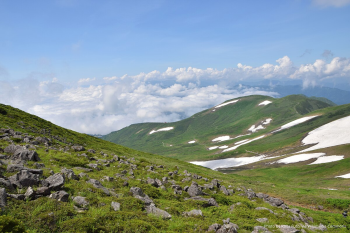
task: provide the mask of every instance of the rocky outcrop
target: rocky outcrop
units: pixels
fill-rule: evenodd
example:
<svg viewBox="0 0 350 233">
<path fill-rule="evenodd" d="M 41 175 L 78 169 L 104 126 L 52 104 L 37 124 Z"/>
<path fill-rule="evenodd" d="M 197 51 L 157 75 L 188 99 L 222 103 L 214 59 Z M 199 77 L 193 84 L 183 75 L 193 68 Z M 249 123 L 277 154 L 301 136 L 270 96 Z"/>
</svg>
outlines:
<svg viewBox="0 0 350 233">
<path fill-rule="evenodd" d="M 205 198 L 198 196 L 194 196 L 196 197 L 186 198 L 183 200 L 190 200 L 201 201 L 206 202 L 206 205 L 204 206 L 214 206 L 218 207 L 218 204 L 214 198 Z"/>
<path fill-rule="evenodd" d="M 43 186 L 49 187 L 50 190 L 57 190 L 61 189 L 64 184 L 65 181 L 64 176 L 58 173 L 55 174 L 49 177 L 43 181 L 42 182 Z"/>
<path fill-rule="evenodd" d="M 40 180 L 39 181 L 39 176 L 38 174 L 34 174 L 30 172 L 27 170 L 21 170 L 21 171 L 14 175 L 9 177 L 9 180 L 14 188 L 18 187 L 20 188 L 24 187 L 35 186 L 39 184 Z"/>
<path fill-rule="evenodd" d="M 191 186 L 188 188 L 187 193 L 192 197 L 198 196 L 201 195 L 206 195 L 198 185 L 196 182 L 192 182 Z"/>
</svg>

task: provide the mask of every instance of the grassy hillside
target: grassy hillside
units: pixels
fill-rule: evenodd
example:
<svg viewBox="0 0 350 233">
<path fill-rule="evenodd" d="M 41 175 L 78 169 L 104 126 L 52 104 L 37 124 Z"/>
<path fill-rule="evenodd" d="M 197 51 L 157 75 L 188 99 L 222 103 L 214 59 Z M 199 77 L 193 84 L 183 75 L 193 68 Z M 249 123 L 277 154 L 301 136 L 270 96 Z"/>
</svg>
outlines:
<svg viewBox="0 0 350 233">
<path fill-rule="evenodd" d="M 251 96 L 240 98 L 238 102 L 218 108 L 212 108 L 201 112 L 181 121 L 172 123 L 149 123 L 135 124 L 104 136 L 103 139 L 136 149 L 189 161 L 198 160 L 231 157 L 245 152 L 247 146 L 245 146 L 234 152 L 221 153 L 217 150 L 207 150 L 213 146 L 233 145 L 236 142 L 244 139 L 253 138 L 276 129 L 282 125 L 299 118 L 310 114 L 317 110 L 330 107 L 331 104 L 301 95 L 292 95 L 283 98 L 277 99 L 265 96 Z M 271 117 L 272 119 L 271 123 L 266 125 L 264 129 L 247 136 L 249 127 Z M 213 139 L 224 135 L 228 135 L 232 138 L 242 135 L 247 135 L 236 139 L 223 142 L 212 142 Z M 153 130 L 159 129 L 165 127 L 174 127 L 173 130 L 149 134 Z M 296 138 L 289 138 L 283 137 L 283 144 L 290 144 Z M 259 106 L 259 103 L 267 100 L 273 102 L 265 106 Z M 277 145 L 275 138 L 279 138 L 281 134 L 276 134 L 271 140 Z M 197 142 L 190 144 L 188 142 L 194 140 Z M 282 146 L 279 141 L 277 146 Z M 266 149 L 260 147 L 260 151 Z"/>
<path fill-rule="evenodd" d="M 287 175 L 275 181 L 275 187 L 271 188 L 270 180 L 265 177 L 271 175 L 277 176 L 280 172 L 260 170 L 248 174 L 225 174 L 177 160 L 134 150 L 87 135 L 64 129 L 42 119 L 6 105 L 0 105 L 0 126 L 1 130 L 0 151 L 0 204 L 1 208 L 0 225 L 0 232 L 84 232 L 205 232 L 212 224 L 217 223 L 229 227 L 236 227 L 232 224 L 224 224 L 223 220 L 230 218 L 230 222 L 236 224 L 239 228 L 238 232 L 252 232 L 254 227 L 268 225 L 271 232 L 280 232 L 276 226 L 285 225 L 294 226 L 299 223 L 308 232 L 315 232 L 305 224 L 318 228 L 323 223 L 331 232 L 349 232 L 350 221 L 340 214 L 349 199 L 345 192 L 335 192 L 328 201 L 313 190 L 314 205 L 323 205 L 324 211 L 299 207 L 303 215 L 290 211 L 284 206 L 272 206 L 267 199 L 257 198 L 249 188 L 266 191 L 270 196 L 279 197 L 290 203 L 290 207 L 307 205 L 308 201 L 299 197 L 296 199 L 285 193 L 286 186 L 277 187 L 287 179 Z M 23 168 L 29 173 L 42 171 L 42 175 L 31 175 L 36 179 L 40 179 L 39 184 L 14 188 L 10 177 L 23 172 Z M 41 161 L 22 160 L 14 155 L 26 150 L 22 149 L 13 153 L 8 150 L 10 144 L 26 146 L 29 151 L 36 151 Z M 219 206 L 208 206 L 208 201 L 188 200 L 191 192 L 185 186 L 195 187 L 194 180 L 206 194 L 196 194 L 205 198 L 213 198 Z M 57 189 L 49 190 L 49 194 L 38 195 L 46 187 L 45 178 L 64 174 L 64 185 Z M 139 187 L 153 201 L 154 205 L 162 211 L 149 212 L 149 204 L 132 193 L 132 187 Z M 64 191 L 69 195 L 69 199 L 59 201 L 53 194 Z M 84 198 L 89 204 L 85 207 L 76 203 L 77 197 Z M 192 210 L 201 210 L 201 215 L 185 214 Z M 160 216 L 163 211 L 171 215 L 171 220 Z M 157 188 L 151 178 L 162 182 L 162 186 Z M 10 169 L 23 164 L 22 171 L 15 171 Z M 114 210 L 112 202 L 119 203 L 121 208 Z M 91 178 L 99 181 L 101 185 L 92 185 Z M 63 169 L 72 169 L 75 175 Z M 257 210 L 258 206 L 270 209 Z M 217 185 L 214 179 L 218 179 L 221 185 Z M 229 192 L 223 192 L 227 188 Z"/>
</svg>

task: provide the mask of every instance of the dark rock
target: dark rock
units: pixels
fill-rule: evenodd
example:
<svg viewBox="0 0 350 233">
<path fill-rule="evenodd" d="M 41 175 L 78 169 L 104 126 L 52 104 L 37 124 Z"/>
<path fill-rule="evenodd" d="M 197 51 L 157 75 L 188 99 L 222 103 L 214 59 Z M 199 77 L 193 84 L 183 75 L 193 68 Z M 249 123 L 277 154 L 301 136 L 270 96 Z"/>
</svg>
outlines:
<svg viewBox="0 0 350 233">
<path fill-rule="evenodd" d="M 116 202 L 113 202 L 112 200 L 111 205 L 112 209 L 115 211 L 119 211 L 120 209 L 120 203 Z"/>
<path fill-rule="evenodd" d="M 0 178 L 0 186 L 1 186 L 5 187 L 9 189 L 13 189 L 13 186 L 12 186 L 10 181 L 3 178 Z"/>
<path fill-rule="evenodd" d="M 169 213 L 154 206 L 154 204 L 152 205 L 150 205 L 145 208 L 147 213 L 150 214 L 152 214 L 158 217 L 160 217 L 164 219 L 171 219 L 172 216 Z"/>
<path fill-rule="evenodd" d="M 0 208 L 3 208 L 7 206 L 7 196 L 6 189 L 4 188 L 0 188 Z"/>
<path fill-rule="evenodd" d="M 228 190 L 227 190 L 225 186 L 221 185 L 223 186 L 220 186 L 220 190 L 226 195 L 229 196 L 230 194 Z"/>
<path fill-rule="evenodd" d="M 86 198 L 87 197 L 77 196 L 73 198 L 73 201 L 76 206 L 85 208 L 86 207 L 90 204 L 89 203 L 86 199 Z"/>
<path fill-rule="evenodd" d="M 126 181 L 124 181 L 123 185 L 124 187 L 129 186 L 129 183 Z"/>
<path fill-rule="evenodd" d="M 19 149 L 21 150 L 17 150 L 11 158 L 12 160 L 16 160 L 33 161 L 40 161 L 40 159 L 36 151 L 30 150 L 26 150 L 28 149 L 23 150 Z"/>
<path fill-rule="evenodd" d="M 73 149 L 75 151 L 83 151 L 86 149 L 82 146 L 75 145 L 77 146 L 72 146 L 71 149 Z"/>
<path fill-rule="evenodd" d="M 261 199 L 266 199 L 270 196 L 269 195 L 262 193 L 257 193 L 256 196 Z"/>
<path fill-rule="evenodd" d="M 190 217 L 199 216 L 203 216 L 202 212 L 203 211 L 199 210 L 193 209 L 195 210 L 192 210 L 188 212 L 184 212 L 183 215 L 186 216 Z"/>
<path fill-rule="evenodd" d="M 182 182 L 186 182 L 191 181 L 191 177 L 187 177 L 183 179 L 182 178 Z"/>
<path fill-rule="evenodd" d="M 168 177 L 163 177 L 162 180 L 163 185 L 164 184 L 168 183 Z"/>
<path fill-rule="evenodd" d="M 21 170 L 21 171 L 14 175 L 9 177 L 9 180 L 14 187 L 21 187 L 19 188 L 25 187 L 34 186 L 39 184 L 39 176 L 38 174 L 34 174 L 30 172 L 27 170 Z"/>
<path fill-rule="evenodd" d="M 35 163 L 33 164 L 35 168 L 40 169 L 40 168 L 44 168 L 46 166 L 42 163 Z"/>
<path fill-rule="evenodd" d="M 173 185 L 170 187 L 174 190 L 174 194 L 178 194 L 181 195 L 182 193 L 182 187 L 178 185 Z"/>
<path fill-rule="evenodd" d="M 96 153 L 96 151 L 92 149 L 91 149 L 86 150 L 90 153 L 96 154 L 94 153 Z"/>
<path fill-rule="evenodd" d="M 247 191 L 246 194 L 247 198 L 248 197 L 251 201 L 252 199 L 257 197 L 255 192 L 251 191 Z"/>
<path fill-rule="evenodd" d="M 162 181 L 156 178 L 155 181 L 156 182 L 158 187 L 162 186 L 163 185 Z"/>
<path fill-rule="evenodd" d="M 153 204 L 153 200 L 147 195 L 143 193 L 142 189 L 138 187 L 132 187 L 130 190 L 130 191 L 133 195 L 136 199 L 137 198 L 142 201 L 147 205 L 149 205 Z"/>
<path fill-rule="evenodd" d="M 68 169 L 65 168 L 61 169 L 61 173 L 64 174 L 65 178 L 76 180 L 79 180 L 79 177 L 75 175 L 74 171 L 72 169 Z"/>
<path fill-rule="evenodd" d="M 50 198 L 55 199 L 58 201 L 64 202 L 68 202 L 69 198 L 69 194 L 66 192 L 62 190 L 60 191 L 56 191 L 58 192 L 53 193 L 49 196 Z M 74 203 L 74 198 L 73 201 Z"/>
<path fill-rule="evenodd" d="M 197 183 L 193 182 L 192 183 L 190 187 L 189 187 L 188 191 L 187 191 L 190 196 L 193 197 L 201 195 L 206 195 L 200 188 Z"/>
<path fill-rule="evenodd" d="M 96 188 L 97 188 L 101 190 L 107 195 L 109 196 L 110 194 L 109 190 L 102 185 L 98 180 L 94 179 L 91 179 L 86 182 L 91 184 Z"/>
<path fill-rule="evenodd" d="M 57 173 L 53 175 L 48 177 L 48 178 L 44 180 L 43 185 L 49 187 L 51 191 L 52 190 L 59 190 L 63 186 L 65 181 L 64 176 L 58 173 Z"/>
<path fill-rule="evenodd" d="M 7 196 L 18 200 L 24 200 L 25 199 L 25 195 L 23 194 L 7 194 Z"/>
<path fill-rule="evenodd" d="M 214 186 L 215 187 L 220 188 L 220 184 L 218 180 L 217 179 L 213 179 L 211 182 Z"/>
<path fill-rule="evenodd" d="M 218 207 L 218 205 L 215 199 L 213 198 L 205 198 L 198 196 L 194 196 L 196 197 L 186 198 L 183 200 L 188 200 L 203 201 L 207 203 L 206 207 L 207 206 L 214 206 Z"/>
<path fill-rule="evenodd" d="M 215 231 L 218 233 L 237 233 L 239 228 L 236 224 L 230 223 L 226 224 L 225 224 L 221 226 L 219 230 Z"/>
<path fill-rule="evenodd" d="M 157 183 L 154 179 L 148 177 L 147 180 L 147 184 L 149 184 L 155 187 L 159 187 Z"/>
<path fill-rule="evenodd" d="M 37 187 L 36 194 L 38 195 L 45 196 L 50 195 L 50 189 L 47 187 L 39 187 L 38 189 Z"/>
<path fill-rule="evenodd" d="M 210 225 L 208 229 L 208 232 L 217 232 L 221 227 L 221 225 L 216 223 L 215 223 L 211 225 Z"/>
<path fill-rule="evenodd" d="M 277 206 L 277 207 L 282 205 L 284 203 L 283 200 L 279 199 L 280 198 L 268 197 L 270 198 L 266 198 L 265 201 L 269 203 L 269 204 L 273 206 Z"/>
<path fill-rule="evenodd" d="M 213 190 L 214 188 L 214 184 L 212 183 L 208 183 L 210 184 L 204 184 L 204 188 L 206 189 Z"/>
<path fill-rule="evenodd" d="M 24 167 L 24 165 L 22 164 L 9 164 L 7 167 L 7 172 L 14 172 L 24 170 L 26 170 L 34 174 L 38 174 L 41 175 L 43 174 L 43 170 L 39 169 L 33 169 Z"/>
<path fill-rule="evenodd" d="M 36 194 L 32 187 L 28 187 L 26 193 L 24 194 L 25 198 L 25 199 L 29 200 L 31 199 L 33 200 Z"/>
<path fill-rule="evenodd" d="M 13 154 L 18 150 L 22 150 L 25 148 L 21 147 L 23 146 L 17 145 L 12 144 L 8 146 L 4 149 L 4 152 L 11 154 Z"/>
</svg>

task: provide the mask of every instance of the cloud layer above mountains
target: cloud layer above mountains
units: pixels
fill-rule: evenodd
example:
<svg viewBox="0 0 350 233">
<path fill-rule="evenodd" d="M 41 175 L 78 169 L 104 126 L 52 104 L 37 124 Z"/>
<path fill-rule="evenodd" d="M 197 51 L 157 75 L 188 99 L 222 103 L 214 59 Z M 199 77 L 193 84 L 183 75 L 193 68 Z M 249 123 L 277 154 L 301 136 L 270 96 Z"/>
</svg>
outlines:
<svg viewBox="0 0 350 233">
<path fill-rule="evenodd" d="M 277 60 L 275 65 L 267 64 L 257 67 L 240 64 L 235 68 L 220 70 L 213 69 L 183 68 L 176 69 L 170 68 L 163 72 L 154 71 L 133 76 L 125 75 L 121 77 L 87 78 L 78 80 L 75 85 L 63 85 L 57 78 L 40 82 L 34 79 L 23 79 L 13 83 L 0 80 L 0 102 L 11 105 L 39 116 L 61 126 L 85 133 L 104 134 L 120 129 L 134 123 L 147 122 L 170 122 L 182 119 L 202 110 L 236 97 L 257 94 L 278 97 L 278 93 L 236 84 L 247 81 L 251 82 L 265 80 L 301 80 L 306 88 L 327 79 L 350 79 L 350 59 L 335 57 L 329 62 L 322 60 L 317 60 L 312 64 L 307 64 L 296 67 L 287 56 Z"/>
</svg>

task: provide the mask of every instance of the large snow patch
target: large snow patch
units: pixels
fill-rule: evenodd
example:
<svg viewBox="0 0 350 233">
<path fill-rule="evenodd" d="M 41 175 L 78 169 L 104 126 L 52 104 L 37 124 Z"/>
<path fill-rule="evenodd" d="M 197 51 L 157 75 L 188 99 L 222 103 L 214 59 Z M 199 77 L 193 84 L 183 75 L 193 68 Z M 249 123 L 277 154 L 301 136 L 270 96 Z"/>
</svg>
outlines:
<svg viewBox="0 0 350 233">
<path fill-rule="evenodd" d="M 277 161 L 277 163 L 283 163 L 287 164 L 300 162 L 309 160 L 310 159 L 317 158 L 325 155 L 325 153 L 311 153 L 309 154 L 300 154 L 291 156 Z"/>
<path fill-rule="evenodd" d="M 308 135 L 301 141 L 305 144 L 313 144 L 317 143 L 317 144 L 300 152 L 304 152 L 324 148 L 350 143 L 350 116 L 348 116 L 343 118 L 333 121 L 322 126 L 314 130 L 309 132 Z"/>
</svg>

